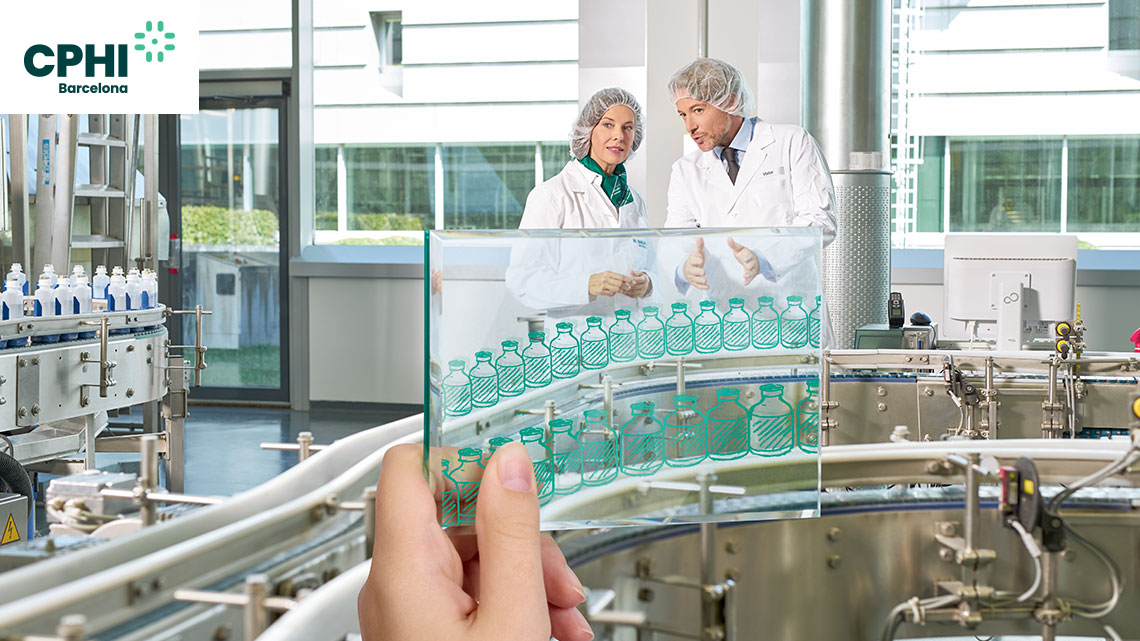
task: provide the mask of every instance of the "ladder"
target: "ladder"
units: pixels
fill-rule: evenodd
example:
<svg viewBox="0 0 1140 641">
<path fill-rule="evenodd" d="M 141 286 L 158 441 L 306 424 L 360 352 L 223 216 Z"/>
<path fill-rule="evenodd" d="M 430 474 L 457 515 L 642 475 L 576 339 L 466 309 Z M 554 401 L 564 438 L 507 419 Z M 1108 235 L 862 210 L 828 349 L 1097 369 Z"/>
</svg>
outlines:
<svg viewBox="0 0 1140 641">
<path fill-rule="evenodd" d="M 918 168 L 923 162 L 923 151 L 921 147 L 921 137 L 914 134 L 910 126 L 910 110 L 916 94 L 911 76 L 911 68 L 917 61 L 919 50 L 914 36 L 922 27 L 923 10 L 922 5 L 923 0 L 897 0 L 897 4 L 892 13 L 892 27 L 898 47 L 892 71 L 894 76 L 893 91 L 895 98 L 896 137 L 892 145 L 894 190 L 892 242 L 893 247 L 905 247 L 908 239 L 916 230 L 917 206 L 917 186 Z"/>
</svg>

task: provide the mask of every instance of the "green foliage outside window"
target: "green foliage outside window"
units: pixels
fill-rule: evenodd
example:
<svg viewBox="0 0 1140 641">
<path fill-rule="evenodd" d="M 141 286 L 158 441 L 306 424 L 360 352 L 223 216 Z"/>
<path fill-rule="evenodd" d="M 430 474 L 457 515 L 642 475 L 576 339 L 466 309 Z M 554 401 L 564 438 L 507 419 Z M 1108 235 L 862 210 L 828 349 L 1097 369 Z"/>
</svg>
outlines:
<svg viewBox="0 0 1140 641">
<path fill-rule="evenodd" d="M 279 225 L 277 216 L 274 212 L 263 210 L 242 211 L 216 206 L 183 206 L 181 210 L 182 222 L 183 243 L 190 245 L 279 245 Z"/>
</svg>

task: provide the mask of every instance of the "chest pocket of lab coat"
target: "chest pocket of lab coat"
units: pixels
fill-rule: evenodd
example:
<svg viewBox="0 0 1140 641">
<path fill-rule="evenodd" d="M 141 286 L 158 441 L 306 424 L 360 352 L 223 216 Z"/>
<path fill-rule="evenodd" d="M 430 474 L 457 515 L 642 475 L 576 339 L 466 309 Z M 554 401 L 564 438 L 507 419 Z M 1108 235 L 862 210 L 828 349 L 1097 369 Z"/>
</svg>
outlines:
<svg viewBox="0 0 1140 641">
<path fill-rule="evenodd" d="M 793 202 L 790 178 L 786 169 L 782 166 L 771 169 L 761 168 L 751 179 L 743 199 L 752 211 L 757 212 L 762 217 L 758 224 L 779 226 L 789 224 L 793 218 Z"/>
</svg>

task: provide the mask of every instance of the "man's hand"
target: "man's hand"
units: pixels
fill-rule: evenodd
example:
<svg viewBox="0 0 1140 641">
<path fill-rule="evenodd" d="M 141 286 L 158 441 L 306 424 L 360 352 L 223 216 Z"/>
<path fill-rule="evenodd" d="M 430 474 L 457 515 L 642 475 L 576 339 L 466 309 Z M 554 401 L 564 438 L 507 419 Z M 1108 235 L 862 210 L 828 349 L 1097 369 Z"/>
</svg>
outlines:
<svg viewBox="0 0 1140 641">
<path fill-rule="evenodd" d="M 743 285 L 748 286 L 760 272 L 759 261 L 755 253 L 746 247 L 738 244 L 730 237 L 727 242 L 735 258 L 743 268 Z"/>
<path fill-rule="evenodd" d="M 704 243 L 703 238 L 698 238 L 696 242 L 696 246 L 686 259 L 682 268 L 682 274 L 686 281 L 690 283 L 695 288 L 703 290 L 709 289 L 706 273 L 704 268 L 705 260 Z"/>
<path fill-rule="evenodd" d="M 647 296 L 652 290 L 652 282 L 649 277 L 645 272 L 636 272 L 630 271 L 631 282 L 628 290 L 621 293 L 633 298 L 641 298 Z"/>
<path fill-rule="evenodd" d="M 588 286 L 588 292 L 592 297 L 601 296 L 607 296 L 611 297 L 619 293 L 627 293 L 633 285 L 632 279 L 628 276 L 618 273 L 610 271 L 605 271 L 593 274 L 589 277 Z"/>
</svg>

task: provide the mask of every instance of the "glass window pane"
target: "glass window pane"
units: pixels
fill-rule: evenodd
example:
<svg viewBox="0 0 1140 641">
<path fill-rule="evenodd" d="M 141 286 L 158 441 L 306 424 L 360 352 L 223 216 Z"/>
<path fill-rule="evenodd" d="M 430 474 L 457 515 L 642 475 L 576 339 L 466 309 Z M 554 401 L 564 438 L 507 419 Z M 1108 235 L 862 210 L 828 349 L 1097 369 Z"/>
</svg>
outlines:
<svg viewBox="0 0 1140 641">
<path fill-rule="evenodd" d="M 947 138 L 939 136 L 922 138 L 923 151 L 922 155 L 923 161 L 918 167 L 918 174 L 916 184 L 916 232 L 943 232 L 944 174 L 944 152 Z"/>
<path fill-rule="evenodd" d="M 338 226 L 337 156 L 337 148 L 333 146 L 317 146 L 315 150 L 315 165 L 316 221 L 315 230 L 336 230 Z"/>
<path fill-rule="evenodd" d="M 1109 50 L 1140 50 L 1140 0 L 1109 0 Z"/>
<path fill-rule="evenodd" d="M 1060 195 L 1061 141 L 1057 139 L 1019 139 L 1009 140 L 966 139 L 950 141 L 950 223 L 952 232 L 1031 232 L 1060 230 Z"/>
<path fill-rule="evenodd" d="M 350 231 L 375 230 L 413 230 L 433 227 L 434 218 L 434 146 L 349 146 L 344 149 L 347 177 L 347 201 L 348 215 L 347 226 Z"/>
<path fill-rule="evenodd" d="M 1091 232 L 1140 232 L 1140 135 L 1105 138 L 1078 138 L 1069 140 L 1069 153 L 1068 230 Z"/>
<path fill-rule="evenodd" d="M 541 150 L 543 169 L 543 181 L 548 180 L 561 171 L 565 166 L 568 161 L 572 159 L 570 152 L 570 147 L 568 142 L 543 142 L 541 145 Z"/>
<path fill-rule="evenodd" d="M 517 229 L 528 194 L 535 186 L 535 152 L 533 144 L 502 144 L 498 145 L 446 145 L 442 148 L 445 179 L 445 227 L 451 229 Z"/>
</svg>

